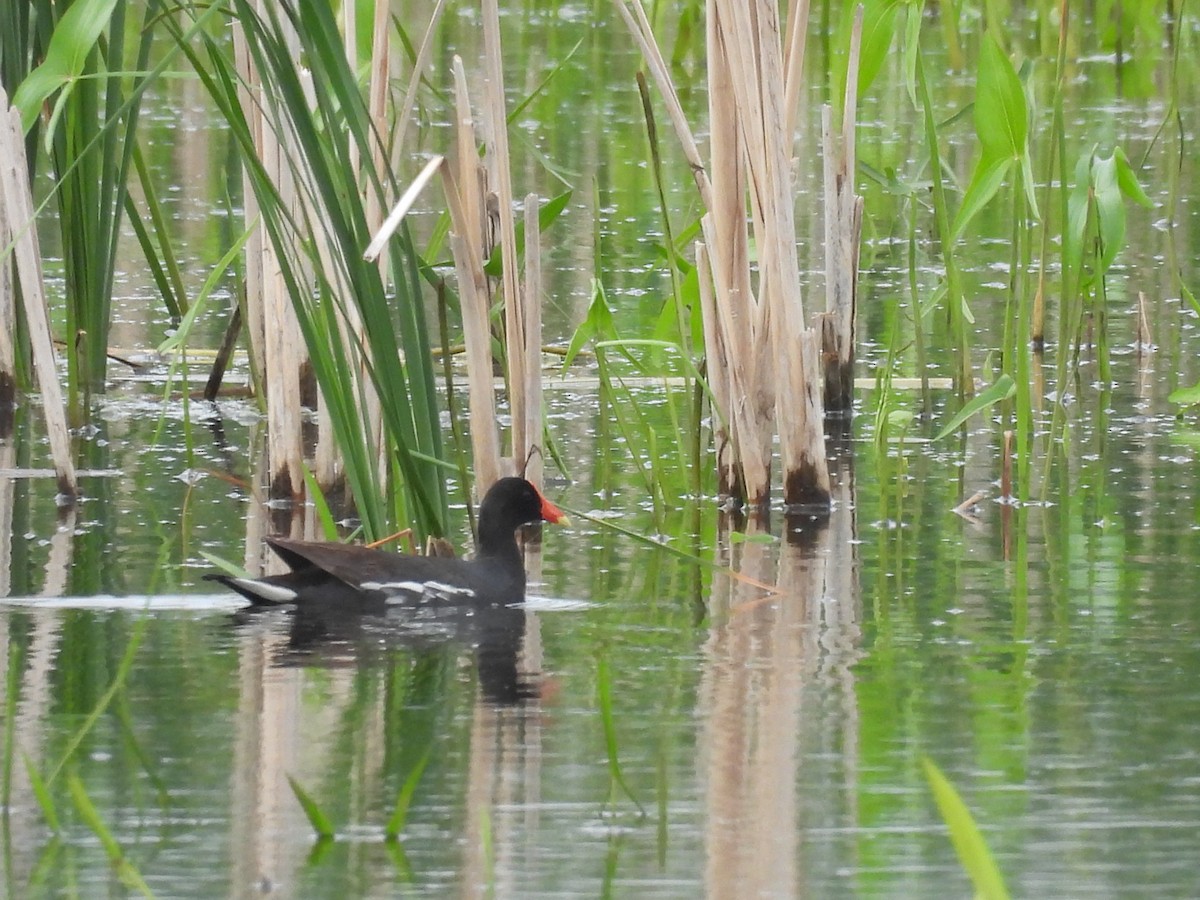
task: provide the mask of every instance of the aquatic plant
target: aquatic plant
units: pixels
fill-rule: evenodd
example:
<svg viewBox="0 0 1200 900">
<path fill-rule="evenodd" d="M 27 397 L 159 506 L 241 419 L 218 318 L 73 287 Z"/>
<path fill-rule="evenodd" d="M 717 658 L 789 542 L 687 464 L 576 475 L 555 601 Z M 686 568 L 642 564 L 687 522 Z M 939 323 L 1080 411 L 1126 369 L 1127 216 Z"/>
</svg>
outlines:
<svg viewBox="0 0 1200 900">
<path fill-rule="evenodd" d="M 411 521 L 421 536 L 445 532 L 441 434 L 428 330 L 420 297 L 420 261 L 406 229 L 389 257 L 386 280 L 378 265 L 362 259 L 371 236 L 367 201 L 379 204 L 397 187 L 390 169 L 364 162 L 379 159 L 383 127 L 366 104 L 331 10 L 321 5 L 284 3 L 262 13 L 246 2 L 232 5 L 245 36 L 248 59 L 262 84 L 262 106 L 241 94 L 243 76 L 223 44 L 205 34 L 202 55 L 184 42 L 182 28 L 172 21 L 171 28 L 232 130 L 286 293 L 321 392 L 321 410 L 341 451 L 342 469 L 368 538 L 376 539 Z M 291 444 L 278 452 L 288 458 L 275 477 L 278 491 L 298 495 L 302 484 L 298 420 L 282 418 L 272 429 Z M 281 354 L 269 353 L 277 368 L 266 384 L 290 384 L 298 400 L 300 371 Z M 286 394 L 268 396 L 268 409 L 290 406 Z M 273 155 L 263 149 L 263 134 L 279 142 Z M 302 71 L 293 48 L 298 44 L 308 65 Z M 318 473 L 328 491 L 330 471 Z M 246 318 L 264 327 L 262 314 Z"/>
<path fill-rule="evenodd" d="M 793 60 L 802 59 L 807 20 L 795 10 L 785 32 L 775 4 L 759 3 L 753 10 L 742 4 L 710 4 L 707 19 L 707 63 L 711 160 L 703 162 L 641 2 L 616 1 L 617 10 L 634 36 L 662 94 L 706 210 L 701 222 L 706 241 L 697 250 L 707 360 L 706 370 L 721 427 L 716 430 L 719 490 L 762 509 L 769 501 L 773 435 L 778 431 L 783 468 L 784 503 L 827 510 L 830 498 L 818 380 L 820 335 L 805 319 L 801 300 L 794 213 L 787 177 L 791 140 L 786 97 L 794 97 L 802 70 Z M 747 194 L 755 199 L 749 206 L 760 264 L 750 263 Z"/>
<path fill-rule="evenodd" d="M 77 418 L 87 415 L 87 397 L 104 386 L 118 237 L 128 201 L 128 173 L 134 153 L 141 97 L 161 68 L 148 65 L 155 31 L 148 23 L 153 5 L 129 4 L 120 0 L 78 0 L 63 12 L 46 0 L 25 11 L 22 26 L 38 29 L 36 35 L 14 33 L 5 45 L 6 67 L 15 70 L 21 61 L 45 54 L 37 68 L 30 71 L 12 96 L 27 133 L 33 133 L 44 103 L 54 99 L 44 138 L 55 174 L 55 196 L 67 284 L 66 351 L 68 363 L 68 399 Z"/>
</svg>

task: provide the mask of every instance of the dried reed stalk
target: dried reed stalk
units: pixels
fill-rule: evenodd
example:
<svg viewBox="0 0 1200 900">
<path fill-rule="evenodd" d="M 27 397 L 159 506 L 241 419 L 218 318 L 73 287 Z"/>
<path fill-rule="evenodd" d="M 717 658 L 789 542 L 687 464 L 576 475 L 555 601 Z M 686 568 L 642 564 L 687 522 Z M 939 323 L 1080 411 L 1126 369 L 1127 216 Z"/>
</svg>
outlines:
<svg viewBox="0 0 1200 900">
<path fill-rule="evenodd" d="M 0 249 L 13 245 L 16 270 L 37 381 L 41 391 L 43 410 L 59 494 L 73 501 L 78 495 L 78 485 L 72 459 L 63 394 L 60 385 L 43 285 L 40 250 L 38 246 L 21 119 L 17 109 L 10 107 L 7 95 L 0 90 L 0 161 Z M 1 342 L 6 344 L 5 372 L 0 377 L 15 384 L 13 326 L 16 318 L 10 313 L 14 305 L 10 294 L 5 304 L 10 311 L 0 323 Z"/>
<path fill-rule="evenodd" d="M 264 342 L 264 367 L 266 371 L 267 421 L 267 441 L 270 470 L 270 492 L 273 497 L 298 498 L 304 493 L 300 371 L 301 367 L 300 346 L 303 342 L 272 242 L 263 241 L 263 319 L 266 330 Z M 273 129 L 264 121 L 260 153 L 266 170 L 284 204 L 293 208 L 296 200 L 295 184 L 287 161 L 288 151 Z"/>
<path fill-rule="evenodd" d="M 614 0 L 618 10 L 638 45 L 663 96 L 671 120 L 705 207 L 712 210 L 711 189 L 707 170 L 689 126 L 668 68 L 655 41 L 649 21 L 639 0 L 634 0 L 631 13 L 627 0 Z"/>
<path fill-rule="evenodd" d="M 788 29 L 787 45 L 784 49 L 786 64 L 785 105 L 786 118 L 784 125 L 784 133 L 789 136 L 796 134 L 800 94 L 803 84 L 803 72 L 810 5 L 810 0 L 789 0 L 787 17 Z"/>
<path fill-rule="evenodd" d="M 826 312 L 832 326 L 824 330 L 824 405 L 829 414 L 848 416 L 852 413 L 855 352 L 855 327 L 857 292 L 857 274 L 861 233 L 862 200 L 854 191 L 857 90 L 864 8 L 860 5 L 856 13 L 849 53 L 840 138 L 835 137 L 830 107 L 822 108 L 822 140 L 824 161 L 826 286 Z"/>
<path fill-rule="evenodd" d="M 786 57 L 777 4 L 769 0 L 708 0 L 707 9 L 711 184 L 699 157 L 640 1 L 615 0 L 657 81 L 709 212 L 701 219 L 708 255 L 699 258 L 712 277 L 712 303 L 702 295 L 710 383 L 723 382 L 713 396 L 719 404 L 724 392 L 728 406 L 718 412 L 731 433 L 727 440 L 718 435 L 718 463 L 721 488 L 761 507 L 769 500 L 772 427 L 778 422 L 786 504 L 827 509 L 830 501 L 819 380 L 819 334 L 805 322 L 800 286 L 790 154 L 803 65 L 808 0 L 791 2 Z M 757 286 L 749 257 L 748 213 L 759 257 Z M 734 461 L 721 459 L 725 447 L 735 450 Z"/>
<path fill-rule="evenodd" d="M 252 372 L 255 384 L 262 388 L 266 378 L 265 364 L 264 279 L 265 243 L 264 233 L 260 223 L 254 230 L 245 246 L 246 283 L 245 288 L 245 314 Z M 242 28 L 236 21 L 232 27 L 235 64 L 239 77 L 237 88 L 240 107 L 246 111 L 246 120 L 256 148 L 262 148 L 262 90 Z M 246 224 L 257 222 L 260 217 L 260 209 L 250 175 L 243 166 L 242 181 L 243 217 Z"/>
<path fill-rule="evenodd" d="M 725 53 L 709 54 L 709 98 L 711 189 L 706 239 L 715 289 L 714 344 L 706 338 L 709 378 L 711 383 L 716 358 L 729 368 L 728 405 L 718 413 L 730 423 L 735 460 L 719 480 L 720 493 L 762 504 L 770 495 L 774 395 L 769 381 L 759 375 L 764 364 L 761 305 L 752 285 L 748 233 L 745 206 L 746 190 L 743 133 L 738 117 L 729 58 Z M 719 46 L 721 39 L 714 5 L 711 1 L 707 22 L 709 47 Z"/>
<path fill-rule="evenodd" d="M 706 245 L 698 241 L 695 246 L 706 354 L 706 377 L 712 394 L 714 407 L 712 427 L 717 461 L 719 492 L 725 496 L 745 496 L 732 427 L 725 418 L 731 408 L 732 384 L 731 373 L 732 369 L 722 335 L 724 331 L 719 324 L 713 286 L 715 282 Z"/>
<path fill-rule="evenodd" d="M 483 232 L 484 205 L 483 180 L 465 72 L 461 58 L 455 56 L 452 66 L 455 84 L 456 136 L 459 175 L 457 184 L 449 165 L 442 167 L 443 182 L 452 221 L 451 247 L 457 273 L 468 375 L 468 410 L 477 495 L 481 497 L 502 474 L 494 390 L 492 386 L 493 363 L 490 327 L 489 284 L 483 269 L 485 246 Z"/>
<path fill-rule="evenodd" d="M 17 381 L 16 360 L 16 329 L 15 285 L 13 279 L 15 262 L 13 229 L 8 219 L 4 197 L 8 190 L 8 149 L 8 124 L 6 116 L 0 123 L 0 251 L 0 339 L 0 440 L 9 437 L 13 423 L 11 410 L 15 402 Z M 0 87 L 0 102 L 7 103 L 7 98 Z"/>
<path fill-rule="evenodd" d="M 475 268 L 471 262 L 474 251 L 471 243 L 459 234 L 457 229 L 450 235 L 451 247 L 456 267 L 468 364 L 468 405 L 476 490 L 480 496 L 501 477 L 501 465 L 496 425 L 495 400 L 490 373 L 492 359 L 488 324 L 487 287 L 481 266 Z M 458 192 L 448 169 L 443 169 L 447 197 Z M 450 202 L 452 210 L 463 205 L 460 200 Z M 489 377 L 480 377 L 478 373 L 484 373 Z"/>
<path fill-rule="evenodd" d="M 505 319 L 505 343 L 511 419 L 512 456 L 518 467 L 528 454 L 525 403 L 522 387 L 526 382 L 524 305 L 521 301 L 517 270 L 517 258 L 510 156 L 508 145 L 498 6 L 497 0 L 482 0 L 486 81 L 485 102 L 486 118 L 490 125 L 485 141 L 487 149 L 485 161 L 496 197 L 496 224 L 499 232 L 502 266 L 501 282 Z"/>
<path fill-rule="evenodd" d="M 260 227 L 247 246 L 247 325 L 253 354 L 258 356 L 260 383 L 265 384 L 270 492 L 272 496 L 296 499 L 304 493 L 300 372 L 304 364 L 302 338 L 272 241 L 263 238 Z M 268 176 L 276 186 L 281 202 L 297 213 L 299 202 L 289 158 L 294 155 L 289 132 L 277 115 L 275 122 L 267 118 L 270 112 L 239 23 L 234 22 L 235 55 L 242 79 L 239 91 L 260 158 Z M 257 221 L 259 211 L 249 182 L 245 183 L 247 225 Z M 299 56 L 298 38 L 289 36 L 295 52 Z M 258 12 L 265 10 L 260 1 Z"/>
<path fill-rule="evenodd" d="M 444 11 L 446 0 L 439 0 L 435 6 L 418 51 L 409 83 L 400 109 L 397 115 L 392 140 L 392 167 L 394 171 L 401 171 L 400 154 L 403 148 L 405 135 L 411 118 L 421 80 L 429 64 L 435 30 Z M 385 19 L 390 9 L 390 3 L 378 3 L 377 10 L 382 9 Z"/>
<path fill-rule="evenodd" d="M 526 450 L 523 458 L 517 460 L 518 466 L 528 480 L 541 486 L 544 464 L 543 447 L 541 344 L 542 327 L 541 304 L 541 262 L 538 219 L 539 201 L 536 193 L 527 194 L 524 201 L 525 251 L 525 282 L 521 297 L 523 302 L 525 371 L 524 400 Z"/>
</svg>

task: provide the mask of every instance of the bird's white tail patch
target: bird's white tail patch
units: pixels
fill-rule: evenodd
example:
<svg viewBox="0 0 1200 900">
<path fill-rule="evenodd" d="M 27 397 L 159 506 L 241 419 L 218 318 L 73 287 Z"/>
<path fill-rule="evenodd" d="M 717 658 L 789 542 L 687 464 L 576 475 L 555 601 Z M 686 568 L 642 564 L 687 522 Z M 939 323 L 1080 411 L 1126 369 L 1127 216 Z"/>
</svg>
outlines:
<svg viewBox="0 0 1200 900">
<path fill-rule="evenodd" d="M 297 596 L 297 592 L 289 588 L 271 584 L 251 579 L 239 578 L 233 578 L 230 583 L 236 585 L 243 591 L 269 603 L 286 603 L 294 601 Z"/>
</svg>

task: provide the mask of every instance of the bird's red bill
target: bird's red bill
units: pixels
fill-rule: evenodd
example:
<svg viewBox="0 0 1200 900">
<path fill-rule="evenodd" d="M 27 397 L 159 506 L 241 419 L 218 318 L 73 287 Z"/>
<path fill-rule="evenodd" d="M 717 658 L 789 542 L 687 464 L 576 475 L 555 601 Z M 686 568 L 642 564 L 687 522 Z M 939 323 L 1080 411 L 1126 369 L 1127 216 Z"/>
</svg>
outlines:
<svg viewBox="0 0 1200 900">
<path fill-rule="evenodd" d="M 539 494 L 541 498 L 541 515 L 544 520 L 553 524 L 568 524 L 569 520 L 565 513 L 543 496 Z"/>
</svg>

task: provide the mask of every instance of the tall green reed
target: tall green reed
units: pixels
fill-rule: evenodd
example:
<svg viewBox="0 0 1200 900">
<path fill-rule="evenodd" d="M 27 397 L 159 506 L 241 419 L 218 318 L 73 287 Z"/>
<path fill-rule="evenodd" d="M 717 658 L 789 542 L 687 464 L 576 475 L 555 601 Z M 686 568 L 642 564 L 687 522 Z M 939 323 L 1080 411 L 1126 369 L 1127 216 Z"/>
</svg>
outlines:
<svg viewBox="0 0 1200 900">
<path fill-rule="evenodd" d="M 249 118 L 238 97 L 239 77 L 225 43 L 205 33 L 199 50 L 183 42 L 183 26 L 171 19 L 169 26 L 232 130 L 303 335 L 344 465 L 345 476 L 368 538 L 381 538 L 401 523 L 412 523 L 422 537 L 445 533 L 444 463 L 432 358 L 421 290 L 420 261 L 406 228 L 393 244 L 386 280 L 377 265 L 365 262 L 361 254 L 370 241 L 366 197 L 373 194 L 383 204 L 397 192 L 394 176 L 355 162 L 372 159 L 372 149 L 386 138 L 375 131 L 351 61 L 347 60 L 336 20 L 327 5 L 283 2 L 260 13 L 250 3 L 237 0 L 230 7 L 243 28 L 253 62 L 263 86 L 265 125 L 294 144 L 296 151 L 286 162 L 305 201 L 296 213 L 259 158 Z M 379 397 L 383 418 L 384 466 L 378 466 L 361 371 Z M 363 323 L 362 333 L 343 341 L 343 325 L 352 319 L 352 308 Z M 182 20 L 199 17 L 202 7 L 190 4 L 181 11 Z M 289 44 L 289 32 L 300 42 L 300 59 Z"/>
<path fill-rule="evenodd" d="M 954 249 L 954 236 L 939 147 L 939 134 L 934 114 L 923 52 L 917 44 L 914 53 L 914 67 L 916 92 L 920 105 L 932 177 L 932 196 L 937 230 L 945 273 L 943 287 L 938 294 L 944 293 L 954 358 L 953 378 L 959 398 L 964 401 L 973 391 L 972 370 L 967 325 L 970 320 L 970 312 L 966 306 L 961 277 Z"/>
<path fill-rule="evenodd" d="M 54 98 L 45 138 L 54 175 L 66 284 L 66 340 L 68 367 L 68 401 L 76 417 L 84 417 L 89 395 L 104 388 L 117 248 L 127 197 L 127 178 L 133 154 L 142 93 L 159 71 L 148 68 L 155 29 L 149 26 L 156 4 L 131 4 L 117 0 L 77 0 L 63 11 L 48 2 L 38 2 L 32 18 L 38 33 L 29 46 L 45 48 L 45 59 L 22 82 L 14 97 L 27 131 L 32 130 L 44 103 Z"/>
<path fill-rule="evenodd" d="M 1018 477 L 1018 494 L 1028 496 L 1031 468 L 1029 464 L 1032 441 L 1032 386 L 1030 376 L 1030 308 L 1028 284 L 1024 275 L 1029 255 L 1028 222 L 1039 218 L 1029 145 L 1030 113 L 1024 87 L 1013 64 L 1001 46 L 997 34 L 990 31 L 982 37 L 975 93 L 974 118 L 980 153 L 953 226 L 953 240 L 959 239 L 969 222 L 998 194 L 1003 184 L 1011 178 L 1011 249 L 1009 263 L 1010 278 L 1006 301 L 1001 348 L 1001 372 L 1022 387 L 1015 394 Z M 1010 419 L 1013 411 L 1005 407 L 1005 418 Z"/>
</svg>

